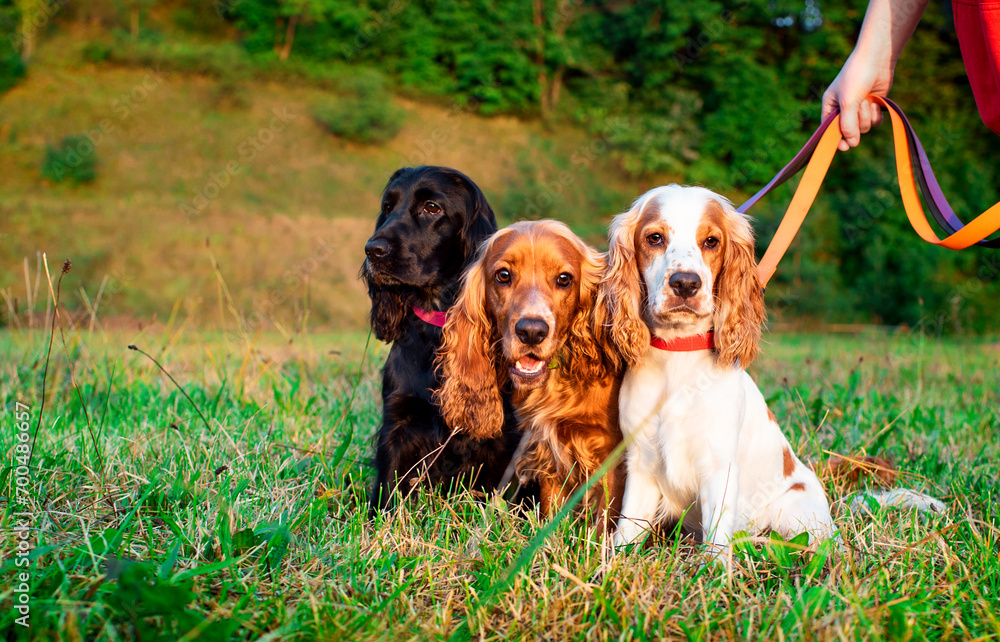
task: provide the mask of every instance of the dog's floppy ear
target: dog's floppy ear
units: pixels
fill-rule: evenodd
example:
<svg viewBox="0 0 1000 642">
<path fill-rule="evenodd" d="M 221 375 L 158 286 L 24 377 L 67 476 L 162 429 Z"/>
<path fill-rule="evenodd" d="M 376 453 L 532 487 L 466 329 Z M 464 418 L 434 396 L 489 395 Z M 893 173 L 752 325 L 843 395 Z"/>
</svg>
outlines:
<svg viewBox="0 0 1000 642">
<path fill-rule="evenodd" d="M 577 316 L 571 324 L 567 344 L 569 356 L 566 375 L 585 381 L 593 381 L 604 377 L 608 372 L 605 356 L 604 338 L 601 326 L 604 317 L 596 313 L 598 293 L 605 270 L 605 256 L 576 239 L 583 254 L 583 260 L 581 264 L 580 293 L 580 303 Z"/>
<path fill-rule="evenodd" d="M 498 383 L 494 357 L 492 324 L 485 309 L 486 289 L 484 271 L 487 248 L 483 248 L 477 260 L 465 272 L 463 287 L 443 329 L 443 342 L 438 355 L 443 381 L 441 388 L 435 392 L 435 399 L 440 406 L 445 421 L 452 429 L 480 438 L 494 437 L 501 433 L 504 419 L 503 407 Z"/>
<path fill-rule="evenodd" d="M 472 257 L 483 242 L 497 231 L 497 225 L 493 211 L 481 189 L 470 179 L 459 173 L 467 191 L 465 218 L 462 231 L 463 250 L 466 257 Z"/>
<path fill-rule="evenodd" d="M 392 287 L 384 287 L 372 284 L 364 272 L 362 276 L 366 283 L 371 302 L 370 323 L 374 334 L 379 340 L 390 343 L 398 339 L 401 333 L 402 324 L 410 307 L 402 292 Z"/>
<path fill-rule="evenodd" d="M 718 364 L 725 366 L 737 366 L 746 369 L 758 355 L 761 327 L 766 315 L 762 288 L 758 275 L 752 228 L 746 216 L 735 211 L 727 204 L 721 204 L 726 215 L 725 241 L 726 245 L 722 266 L 715 285 L 716 309 L 714 316 L 714 329 Z"/>
<path fill-rule="evenodd" d="M 649 345 L 650 335 L 641 312 L 644 289 L 635 253 L 634 238 L 643 205 L 637 201 L 630 210 L 615 217 L 610 227 L 609 244 L 605 274 L 599 290 L 595 313 L 608 344 L 614 347 L 612 354 L 616 354 L 628 365 L 638 364 Z"/>
</svg>

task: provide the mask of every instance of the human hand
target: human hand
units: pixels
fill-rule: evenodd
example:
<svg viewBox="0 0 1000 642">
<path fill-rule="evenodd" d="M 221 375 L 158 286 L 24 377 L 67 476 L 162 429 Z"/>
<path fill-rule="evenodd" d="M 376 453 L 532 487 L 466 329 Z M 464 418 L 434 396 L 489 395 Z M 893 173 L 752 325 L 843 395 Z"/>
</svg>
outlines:
<svg viewBox="0 0 1000 642">
<path fill-rule="evenodd" d="M 843 152 L 859 144 L 861 134 L 869 132 L 871 128 L 880 125 L 883 120 L 881 106 L 866 99 L 869 94 L 886 97 L 892 85 L 893 71 L 890 60 L 880 60 L 883 56 L 867 54 L 856 49 L 849 57 L 838 75 L 824 93 L 822 103 L 822 117 L 826 118 L 838 105 L 841 109 L 840 128 L 843 137 L 837 148 Z"/>
</svg>

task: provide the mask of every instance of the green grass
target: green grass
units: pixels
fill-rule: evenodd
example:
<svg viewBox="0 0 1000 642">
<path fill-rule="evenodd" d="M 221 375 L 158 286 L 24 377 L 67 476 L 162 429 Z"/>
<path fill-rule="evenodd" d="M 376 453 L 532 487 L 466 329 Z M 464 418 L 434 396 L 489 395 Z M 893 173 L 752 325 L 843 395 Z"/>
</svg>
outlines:
<svg viewBox="0 0 1000 642">
<path fill-rule="evenodd" d="M 773 334 L 754 375 L 802 459 L 815 464 L 830 453 L 887 453 L 905 473 L 904 484 L 945 498 L 949 511 L 940 517 L 885 509 L 872 518 L 852 517 L 843 507 L 849 490 L 827 481 L 846 549 L 842 554 L 801 556 L 782 542 L 742 546 L 732 576 L 674 543 L 609 555 L 586 527 L 569 519 L 555 524 L 546 539 L 538 516 L 462 494 L 448 499 L 430 492 L 370 525 L 364 519 L 370 440 L 379 418 L 378 372 L 386 350 L 373 342 L 363 363 L 365 335 L 259 336 L 253 343 L 171 326 L 152 332 L 88 333 L 85 325 L 56 334 L 48 370 L 46 403 L 30 476 L 33 501 L 30 537 L 31 636 L 40 639 L 206 639 L 421 638 L 549 639 L 762 638 L 997 638 L 1000 634 L 999 508 L 1000 345 L 991 341 L 943 342 L 917 335 L 841 337 Z M 14 485 L 14 403 L 29 405 L 32 430 L 39 414 L 47 334 L 11 332 L 0 334 L 0 384 L 4 493 Z M 18 635 L 9 606 L 15 597 L 13 509 L 8 496 L 3 506 L 0 635 Z M 133 343 L 157 358 L 194 399 L 209 425 L 149 360 L 125 347 Z M 528 562 L 504 579 L 520 557 Z"/>
</svg>

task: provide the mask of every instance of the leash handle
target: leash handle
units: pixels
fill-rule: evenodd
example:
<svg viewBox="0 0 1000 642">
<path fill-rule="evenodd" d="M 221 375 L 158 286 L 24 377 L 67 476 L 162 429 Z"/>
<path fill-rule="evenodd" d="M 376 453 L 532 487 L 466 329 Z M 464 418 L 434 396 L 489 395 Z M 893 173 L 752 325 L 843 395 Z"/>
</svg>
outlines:
<svg viewBox="0 0 1000 642">
<path fill-rule="evenodd" d="M 924 149 L 911 125 L 897 104 L 883 97 L 869 95 L 868 99 L 885 107 L 891 119 L 898 181 L 904 208 L 911 226 L 924 241 L 958 251 L 976 245 L 1000 249 L 1000 239 L 986 240 L 1000 228 L 1000 202 L 987 209 L 968 224 L 964 224 L 954 212 L 940 188 Z M 839 124 L 840 114 L 838 108 L 826 118 L 802 149 L 767 185 L 737 209 L 745 213 L 765 195 L 800 171 L 804 165 L 805 170 L 784 217 L 758 266 L 758 272 L 762 286 L 766 286 L 801 226 L 829 169 L 841 138 Z M 949 234 L 943 240 L 938 237 L 929 223 L 920 200 L 921 192 L 934 219 Z"/>
</svg>

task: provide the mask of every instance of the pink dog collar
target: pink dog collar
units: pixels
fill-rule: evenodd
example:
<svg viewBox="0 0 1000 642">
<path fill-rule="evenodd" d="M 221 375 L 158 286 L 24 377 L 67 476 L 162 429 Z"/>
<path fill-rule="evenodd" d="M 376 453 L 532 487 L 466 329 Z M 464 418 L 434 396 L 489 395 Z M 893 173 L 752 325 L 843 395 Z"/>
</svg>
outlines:
<svg viewBox="0 0 1000 642">
<path fill-rule="evenodd" d="M 412 310 L 420 319 L 429 324 L 439 327 L 443 327 L 447 320 L 447 313 L 440 311 L 427 311 L 415 306 L 413 306 Z"/>
</svg>

